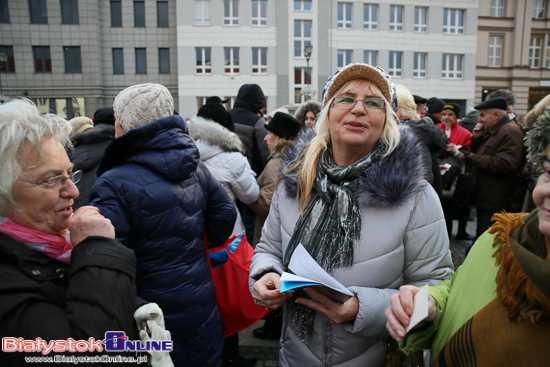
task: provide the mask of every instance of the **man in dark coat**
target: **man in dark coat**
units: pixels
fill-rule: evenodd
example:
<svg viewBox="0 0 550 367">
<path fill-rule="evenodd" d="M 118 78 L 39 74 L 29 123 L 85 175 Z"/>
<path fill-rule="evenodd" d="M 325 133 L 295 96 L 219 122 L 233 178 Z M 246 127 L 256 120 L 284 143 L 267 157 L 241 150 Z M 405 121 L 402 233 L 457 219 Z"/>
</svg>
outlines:
<svg viewBox="0 0 550 367">
<path fill-rule="evenodd" d="M 523 159 L 523 134 L 517 125 L 510 118 L 506 111 L 508 105 L 505 99 L 498 97 L 481 103 L 473 108 L 480 111 L 478 123 L 474 129 L 471 144 L 471 153 L 465 155 L 465 158 L 472 168 L 473 173 L 477 181 L 477 193 L 475 199 L 475 204 L 477 208 L 477 223 L 476 236 L 479 237 L 491 224 L 491 218 L 494 213 L 504 210 L 509 210 L 510 198 L 515 186 L 515 178 L 522 165 Z"/>
</svg>

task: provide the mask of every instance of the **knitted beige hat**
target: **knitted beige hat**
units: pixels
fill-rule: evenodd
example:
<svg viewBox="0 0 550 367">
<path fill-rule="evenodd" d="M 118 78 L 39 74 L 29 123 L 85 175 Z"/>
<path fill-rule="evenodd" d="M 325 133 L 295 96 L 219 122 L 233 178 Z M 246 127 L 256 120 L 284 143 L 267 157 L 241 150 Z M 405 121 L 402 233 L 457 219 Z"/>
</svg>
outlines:
<svg viewBox="0 0 550 367">
<path fill-rule="evenodd" d="M 127 132 L 133 129 L 164 117 L 173 115 L 174 105 L 173 99 L 167 88 L 160 84 L 148 83 L 131 86 L 121 91 L 116 97 L 113 104 L 114 113 L 123 129 Z"/>
<path fill-rule="evenodd" d="M 86 131 L 94 127 L 93 121 L 90 118 L 82 116 L 79 116 L 74 118 L 70 120 L 69 121 L 72 127 L 72 135 L 78 134 Z"/>
</svg>

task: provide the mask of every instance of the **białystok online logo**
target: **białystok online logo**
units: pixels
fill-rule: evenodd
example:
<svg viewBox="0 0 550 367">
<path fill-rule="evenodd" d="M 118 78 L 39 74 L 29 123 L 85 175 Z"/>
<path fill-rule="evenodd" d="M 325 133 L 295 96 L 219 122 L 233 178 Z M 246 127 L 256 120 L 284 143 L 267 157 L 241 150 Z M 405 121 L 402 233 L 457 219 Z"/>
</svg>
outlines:
<svg viewBox="0 0 550 367">
<path fill-rule="evenodd" d="M 174 343 L 170 340 L 149 340 L 144 342 L 129 340 L 124 331 L 109 331 L 105 333 L 105 339 L 96 341 L 93 337 L 86 340 L 75 340 L 71 338 L 64 340 L 52 340 L 47 342 L 40 338 L 33 340 L 27 340 L 22 338 L 6 337 L 2 338 L 2 352 L 40 352 L 45 355 L 51 352 L 103 352 L 104 350 L 108 352 L 116 352 L 133 351 L 137 352 L 158 351 L 172 351 Z"/>
</svg>

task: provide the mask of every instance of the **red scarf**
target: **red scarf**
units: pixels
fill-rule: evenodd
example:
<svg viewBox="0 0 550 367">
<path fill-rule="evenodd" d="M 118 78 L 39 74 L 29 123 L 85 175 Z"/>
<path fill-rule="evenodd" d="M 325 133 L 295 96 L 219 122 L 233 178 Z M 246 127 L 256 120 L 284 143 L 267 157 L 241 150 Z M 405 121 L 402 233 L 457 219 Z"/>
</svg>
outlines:
<svg viewBox="0 0 550 367">
<path fill-rule="evenodd" d="M 67 238 L 56 235 L 49 234 L 22 226 L 10 219 L 5 217 L 0 217 L 0 232 L 17 241 L 23 242 L 28 247 L 36 251 L 41 252 L 48 256 L 66 263 L 70 263 L 70 256 L 73 246 L 68 240 L 68 230 L 67 233 Z"/>
</svg>

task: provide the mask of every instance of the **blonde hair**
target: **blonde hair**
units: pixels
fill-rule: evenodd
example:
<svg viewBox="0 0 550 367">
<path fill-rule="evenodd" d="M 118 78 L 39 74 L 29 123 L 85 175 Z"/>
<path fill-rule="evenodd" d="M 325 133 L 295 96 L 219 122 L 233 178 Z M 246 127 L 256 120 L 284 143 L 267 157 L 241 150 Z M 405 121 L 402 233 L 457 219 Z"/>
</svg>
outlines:
<svg viewBox="0 0 550 367">
<path fill-rule="evenodd" d="M 404 85 L 400 84 L 396 84 L 396 94 L 398 105 L 398 109 L 397 113 L 400 120 L 416 120 L 420 119 L 420 118 L 416 111 L 416 104 L 414 98 L 412 94 Z"/>
<path fill-rule="evenodd" d="M 290 174 L 297 170 L 298 181 L 297 192 L 297 199 L 299 199 L 300 209 L 301 211 L 309 200 L 316 176 L 318 160 L 323 150 L 330 149 L 331 139 L 329 128 L 330 124 L 329 117 L 329 111 L 335 96 L 349 91 L 358 86 L 364 79 L 356 79 L 348 82 L 335 92 L 322 109 L 318 117 L 315 127 L 316 131 L 316 135 L 302 151 L 296 159 L 295 163 L 285 172 L 285 175 Z M 367 81 L 366 87 L 370 87 L 371 91 L 377 96 L 382 98 L 385 103 L 385 122 L 380 139 L 386 146 L 386 150 L 382 157 L 384 157 L 392 153 L 400 141 L 400 135 L 395 116 L 390 104 L 384 97 L 380 89 L 374 84 Z"/>
<path fill-rule="evenodd" d="M 544 112 L 544 110 L 550 106 L 550 94 L 546 96 L 540 101 L 525 115 L 524 120 L 524 124 L 523 124 L 527 129 L 531 128 L 538 117 L 540 115 Z"/>
</svg>

